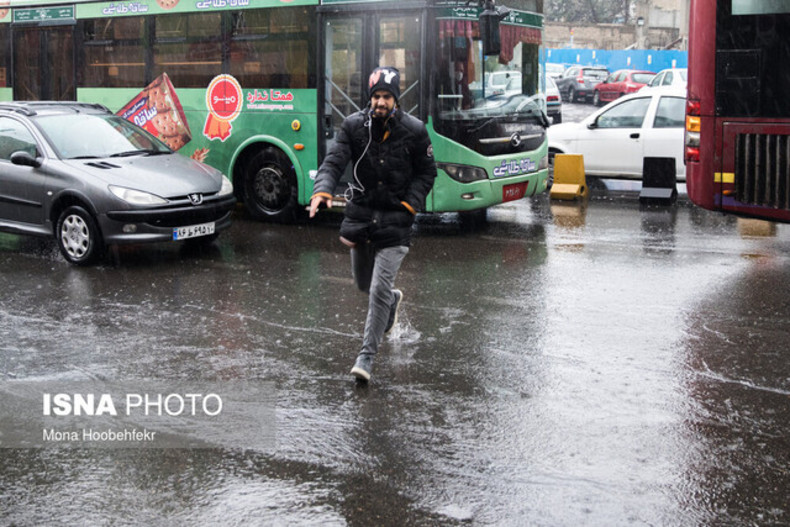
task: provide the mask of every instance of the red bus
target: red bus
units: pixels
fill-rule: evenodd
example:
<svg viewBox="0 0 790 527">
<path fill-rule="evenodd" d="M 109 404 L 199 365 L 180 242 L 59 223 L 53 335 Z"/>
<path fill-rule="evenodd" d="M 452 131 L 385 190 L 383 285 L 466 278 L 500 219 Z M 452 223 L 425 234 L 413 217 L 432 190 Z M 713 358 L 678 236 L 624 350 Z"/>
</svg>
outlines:
<svg viewBox="0 0 790 527">
<path fill-rule="evenodd" d="M 790 96 L 790 0 L 691 0 L 689 25 L 688 86 L 685 150 L 687 187 L 690 200 L 703 208 L 774 221 L 790 222 Z"/>
</svg>

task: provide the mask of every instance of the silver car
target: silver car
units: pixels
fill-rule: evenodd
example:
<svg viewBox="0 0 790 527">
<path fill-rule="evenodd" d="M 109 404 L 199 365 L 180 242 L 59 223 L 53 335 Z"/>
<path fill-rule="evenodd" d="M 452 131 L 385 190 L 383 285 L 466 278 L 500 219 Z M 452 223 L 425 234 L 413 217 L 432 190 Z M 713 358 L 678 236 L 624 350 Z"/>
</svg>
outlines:
<svg viewBox="0 0 790 527">
<path fill-rule="evenodd" d="M 208 244 L 231 223 L 231 211 L 236 201 L 230 181 L 215 169 L 176 153 L 146 131 L 114 114 L 100 105 L 69 102 L 0 102 L 0 231 L 32 235 L 54 236 L 64 257 L 71 263 L 85 265 L 99 260 L 108 244 L 174 241 L 184 240 Z"/>
</svg>

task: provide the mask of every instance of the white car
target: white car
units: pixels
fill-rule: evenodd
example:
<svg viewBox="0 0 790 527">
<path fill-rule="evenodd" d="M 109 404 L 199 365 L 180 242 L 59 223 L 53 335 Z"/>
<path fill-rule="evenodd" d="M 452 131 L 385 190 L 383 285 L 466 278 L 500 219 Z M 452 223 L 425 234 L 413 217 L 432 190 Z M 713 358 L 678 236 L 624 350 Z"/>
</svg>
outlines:
<svg viewBox="0 0 790 527">
<path fill-rule="evenodd" d="M 491 72 L 487 77 L 487 87 L 486 92 L 487 96 L 510 95 L 514 92 L 520 94 L 522 91 L 522 75 L 520 71 L 504 70 Z"/>
<path fill-rule="evenodd" d="M 592 114 L 579 123 L 568 122 L 551 126 L 547 129 L 550 158 L 557 154 L 582 154 L 586 175 L 609 178 L 642 180 L 644 157 L 671 157 L 675 159 L 676 174 L 679 181 L 685 181 L 684 145 L 686 90 L 674 88 L 658 88 L 644 92 L 639 92 L 621 97 Z"/>
<path fill-rule="evenodd" d="M 546 63 L 545 70 L 548 76 L 555 79 L 561 76 L 566 69 L 564 65 L 557 63 Z"/>
<path fill-rule="evenodd" d="M 558 88 L 553 78 L 549 76 L 546 79 L 546 112 L 549 117 L 552 118 L 552 123 L 557 124 L 562 122 L 562 99 Z"/>
<path fill-rule="evenodd" d="M 654 88 L 674 87 L 686 89 L 687 85 L 687 68 L 672 68 L 662 70 L 652 78 L 650 82 L 640 90 L 643 91 Z"/>
</svg>

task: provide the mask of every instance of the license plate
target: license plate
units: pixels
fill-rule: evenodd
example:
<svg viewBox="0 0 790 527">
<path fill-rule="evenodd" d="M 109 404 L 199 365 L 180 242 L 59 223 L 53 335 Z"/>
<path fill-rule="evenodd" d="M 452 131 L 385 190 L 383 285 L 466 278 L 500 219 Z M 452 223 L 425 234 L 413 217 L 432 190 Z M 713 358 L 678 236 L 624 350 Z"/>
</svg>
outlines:
<svg viewBox="0 0 790 527">
<path fill-rule="evenodd" d="M 200 224 L 176 228 L 173 231 L 173 240 L 181 240 L 214 234 L 215 230 L 215 222 L 210 222 L 208 223 Z"/>
<path fill-rule="evenodd" d="M 528 186 L 528 182 L 524 182 L 520 183 L 516 183 L 503 186 L 503 202 L 511 201 L 520 199 L 524 197 Z"/>
</svg>

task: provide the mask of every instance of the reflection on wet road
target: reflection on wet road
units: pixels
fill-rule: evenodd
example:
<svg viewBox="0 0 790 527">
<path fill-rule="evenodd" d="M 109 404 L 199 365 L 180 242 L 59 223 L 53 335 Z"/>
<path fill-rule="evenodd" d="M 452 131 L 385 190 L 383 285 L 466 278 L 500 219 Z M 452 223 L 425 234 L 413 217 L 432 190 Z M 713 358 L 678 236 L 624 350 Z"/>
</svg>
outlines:
<svg viewBox="0 0 790 527">
<path fill-rule="evenodd" d="M 88 523 L 94 524 L 361 525 L 622 525 L 786 524 L 790 521 L 786 490 L 790 485 L 790 367 L 785 340 L 790 330 L 790 230 L 704 212 L 682 199 L 675 207 L 643 209 L 634 193 L 597 190 L 587 204 L 550 201 L 547 195 L 491 209 L 487 226 L 469 231 L 452 215 L 423 217 L 397 283 L 406 292 L 400 324 L 381 348 L 370 387 L 357 388 L 347 374 L 360 345 L 366 299 L 353 288 L 347 253 L 338 242 L 334 220 L 293 226 L 267 225 L 239 218 L 210 251 L 190 252 L 174 245 L 121 248 L 99 267 L 83 269 L 65 265 L 51 243 L 1 234 L 0 372 L 8 379 L 56 378 L 75 379 L 268 380 L 276 385 L 277 443 L 271 450 L 89 450 L 58 448 L 4 450 L 0 456 L 0 516 L 5 524 Z"/>
</svg>

